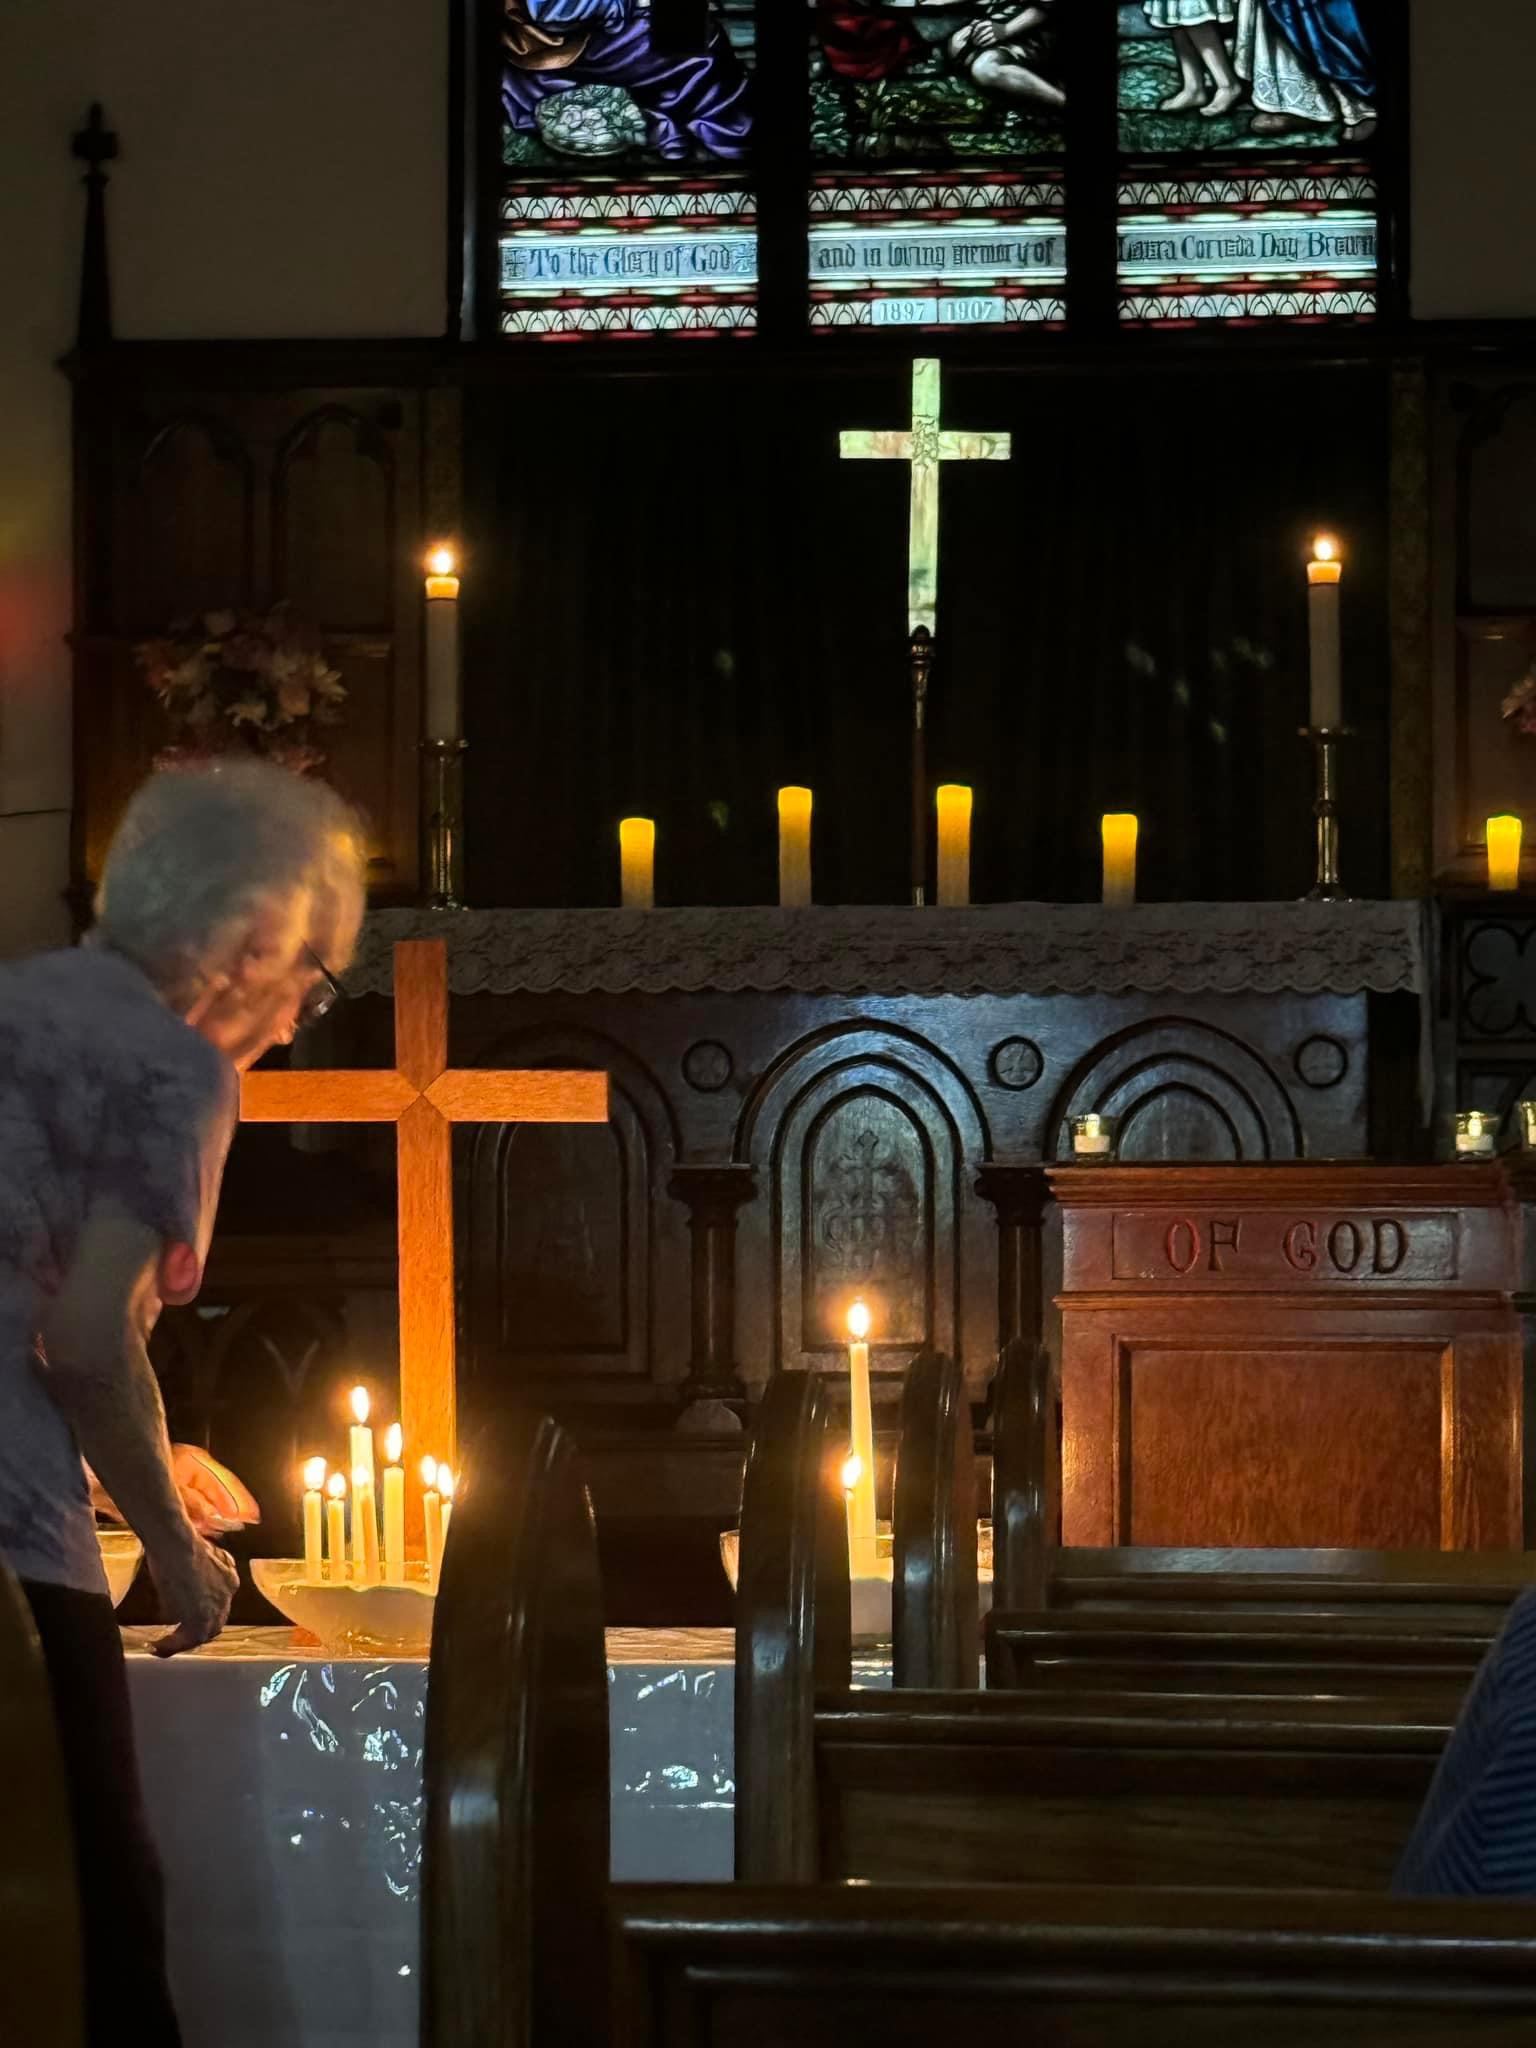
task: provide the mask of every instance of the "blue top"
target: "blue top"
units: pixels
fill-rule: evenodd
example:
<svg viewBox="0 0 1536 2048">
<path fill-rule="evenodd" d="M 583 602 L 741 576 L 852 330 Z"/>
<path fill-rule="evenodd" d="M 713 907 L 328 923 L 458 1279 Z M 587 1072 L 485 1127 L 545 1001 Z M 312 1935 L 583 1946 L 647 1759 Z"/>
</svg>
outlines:
<svg viewBox="0 0 1536 2048">
<path fill-rule="evenodd" d="M 1409 1895 L 1536 1896 L 1536 1592 L 1522 1593 L 1473 1683 L 1439 1765 L 1417 1825 L 1394 1876 L 1393 1891 Z"/>
</svg>

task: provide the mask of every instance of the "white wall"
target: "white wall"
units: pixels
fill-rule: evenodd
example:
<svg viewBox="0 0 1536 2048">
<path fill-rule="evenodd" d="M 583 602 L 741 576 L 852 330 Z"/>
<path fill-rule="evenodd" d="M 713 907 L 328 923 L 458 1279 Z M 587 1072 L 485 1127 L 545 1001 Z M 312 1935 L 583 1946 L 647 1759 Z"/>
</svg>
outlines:
<svg viewBox="0 0 1536 2048">
<path fill-rule="evenodd" d="M 124 145 L 110 193 L 117 329 L 124 337 L 422 335 L 442 331 L 445 263 L 446 0 L 0 0 L 0 604 L 0 953 L 47 941 L 65 929 L 57 895 L 67 877 L 69 534 L 68 389 L 52 365 L 72 336 L 82 200 L 67 145 L 91 98 L 100 98 Z M 1536 0 L 1414 0 L 1414 309 L 1422 318 L 1536 315 L 1536 127 Z"/>
<path fill-rule="evenodd" d="M 73 335 L 83 201 L 68 143 L 92 99 L 100 99 L 123 147 L 109 190 L 116 329 L 123 337 L 430 335 L 444 328 L 448 7 L 443 0 L 0 0 L 0 680 L 0 955 L 62 937 L 69 789 L 69 387 L 53 366 Z"/>
</svg>

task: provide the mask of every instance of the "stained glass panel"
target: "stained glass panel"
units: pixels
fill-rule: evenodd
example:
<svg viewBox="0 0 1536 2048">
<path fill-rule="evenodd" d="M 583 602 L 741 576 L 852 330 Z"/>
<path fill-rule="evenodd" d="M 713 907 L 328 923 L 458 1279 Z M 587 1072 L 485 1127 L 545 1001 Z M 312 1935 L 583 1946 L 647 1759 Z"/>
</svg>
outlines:
<svg viewBox="0 0 1536 2048">
<path fill-rule="evenodd" d="M 649 0 L 503 0 L 501 80 L 503 191 L 500 211 L 499 270 L 502 332 L 545 339 L 749 331 L 755 326 L 757 291 L 756 207 L 752 179 L 755 0 L 708 0 L 703 40 L 694 48 L 670 48 L 654 20 Z"/>
<path fill-rule="evenodd" d="M 1062 0 L 915 0 L 901 7 L 858 0 L 809 0 L 811 64 L 810 324 L 816 330 L 1058 324 L 1065 318 L 1066 238 L 1062 170 L 1065 101 L 1055 16 Z"/>
<path fill-rule="evenodd" d="M 1147 325 L 1221 321 L 1362 321 L 1377 311 L 1378 191 L 1369 149 L 1378 131 L 1378 69 L 1365 0 L 1127 0 L 1119 9 L 1119 135 L 1125 163 L 1119 189 L 1119 273 L 1122 322 Z"/>
</svg>

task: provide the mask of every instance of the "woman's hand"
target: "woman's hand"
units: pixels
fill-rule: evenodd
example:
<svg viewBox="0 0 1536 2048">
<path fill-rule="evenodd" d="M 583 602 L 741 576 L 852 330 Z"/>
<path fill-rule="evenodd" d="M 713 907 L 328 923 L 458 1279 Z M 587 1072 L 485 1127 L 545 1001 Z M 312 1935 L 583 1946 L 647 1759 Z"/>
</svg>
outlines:
<svg viewBox="0 0 1536 2048">
<path fill-rule="evenodd" d="M 158 1556 L 150 1555 L 148 1561 L 162 1604 L 178 1625 L 153 1645 L 156 1656 L 169 1657 L 194 1648 L 216 1637 L 225 1625 L 239 1582 L 237 1567 L 224 1552 L 199 1538 Z"/>
</svg>

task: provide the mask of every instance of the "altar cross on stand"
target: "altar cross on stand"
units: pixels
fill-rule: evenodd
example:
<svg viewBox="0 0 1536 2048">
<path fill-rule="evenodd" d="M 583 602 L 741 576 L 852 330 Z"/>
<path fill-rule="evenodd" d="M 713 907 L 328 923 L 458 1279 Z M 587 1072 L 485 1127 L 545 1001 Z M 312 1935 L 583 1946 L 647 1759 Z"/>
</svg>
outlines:
<svg viewBox="0 0 1536 2048">
<path fill-rule="evenodd" d="M 913 712 L 912 787 L 912 888 L 914 905 L 925 903 L 927 866 L 926 705 L 935 644 L 938 574 L 940 466 L 944 461 L 1009 461 L 1012 436 L 1006 432 L 960 432 L 941 428 L 941 364 L 934 358 L 913 361 L 911 426 L 909 430 L 843 430 L 840 435 L 840 458 L 901 460 L 910 464 L 910 514 L 908 584 L 909 661 Z"/>
<path fill-rule="evenodd" d="M 446 946 L 440 939 L 397 942 L 393 953 L 396 1065 L 393 1069 L 259 1071 L 241 1078 L 241 1120 L 251 1123 L 394 1123 L 397 1132 L 399 1345 L 401 1424 L 414 1455 L 405 1468 L 414 1521 L 420 1513 L 420 1493 L 412 1478 L 420 1453 L 456 1462 L 456 1346 L 451 1132 L 455 1122 L 607 1123 L 609 1114 L 608 1075 L 600 1071 L 449 1069 L 447 1057 L 448 1000 Z"/>
</svg>

